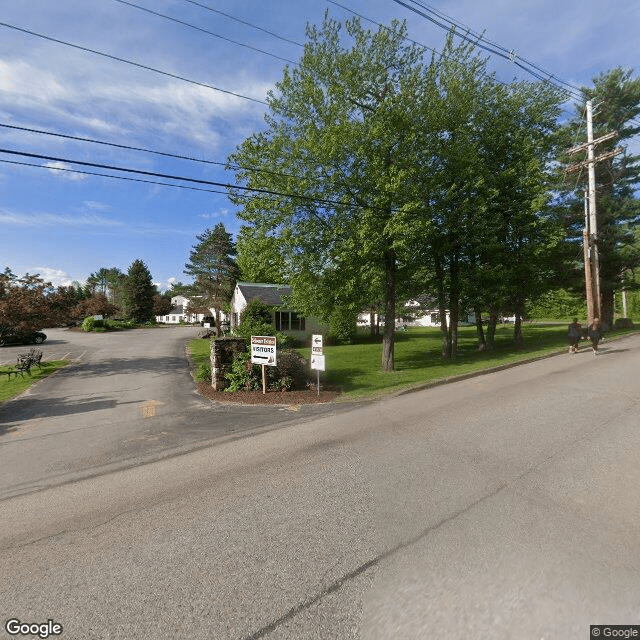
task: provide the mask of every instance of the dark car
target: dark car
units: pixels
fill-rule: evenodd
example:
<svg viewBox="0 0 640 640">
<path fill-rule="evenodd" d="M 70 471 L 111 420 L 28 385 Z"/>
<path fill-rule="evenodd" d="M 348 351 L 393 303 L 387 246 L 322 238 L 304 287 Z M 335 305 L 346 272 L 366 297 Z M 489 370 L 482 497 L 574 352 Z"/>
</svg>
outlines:
<svg viewBox="0 0 640 640">
<path fill-rule="evenodd" d="M 18 333 L 5 333 L 0 336 L 0 345 L 17 344 L 41 344 L 46 340 L 47 336 L 43 332 L 37 331 L 36 332 Z"/>
</svg>

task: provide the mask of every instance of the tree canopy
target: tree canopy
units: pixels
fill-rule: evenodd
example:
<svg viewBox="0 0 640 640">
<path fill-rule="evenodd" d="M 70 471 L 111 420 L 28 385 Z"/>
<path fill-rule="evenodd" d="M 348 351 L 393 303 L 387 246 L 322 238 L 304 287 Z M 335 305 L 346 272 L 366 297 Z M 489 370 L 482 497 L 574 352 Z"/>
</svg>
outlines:
<svg viewBox="0 0 640 640">
<path fill-rule="evenodd" d="M 238 275 L 238 269 L 235 259 L 236 251 L 231 234 L 226 231 L 223 223 L 219 223 L 212 229 L 208 229 L 202 234 L 196 236 L 198 242 L 191 250 L 189 260 L 185 266 L 184 273 L 194 278 L 193 284 L 183 287 L 184 294 L 190 297 L 190 308 L 194 310 L 213 308 L 215 312 L 215 321 L 216 331 L 219 331 L 221 314 L 225 305 L 230 302 Z"/>
<path fill-rule="evenodd" d="M 614 304 L 614 291 L 629 285 L 633 280 L 633 270 L 640 266 L 640 246 L 634 232 L 640 218 L 640 202 L 636 194 L 640 181 L 640 156 L 629 153 L 628 141 L 640 132 L 640 127 L 634 121 L 640 113 L 640 78 L 632 78 L 633 70 L 617 68 L 600 74 L 593 79 L 593 87 L 582 87 L 583 101 L 577 105 L 575 115 L 564 128 L 564 140 L 566 149 L 584 141 L 584 115 L 586 100 L 592 100 L 594 107 L 593 123 L 595 140 L 609 132 L 618 132 L 616 137 L 597 145 L 594 155 L 599 156 L 620 147 L 623 152 L 598 162 L 595 166 L 599 264 L 600 269 L 601 305 L 602 321 L 608 326 L 613 326 Z M 584 221 L 584 193 L 587 187 L 587 168 L 577 174 L 560 173 L 561 199 L 556 210 L 558 217 L 563 221 L 568 239 L 576 248 L 574 255 L 576 262 L 581 261 L 581 249 L 575 241 L 581 237 Z M 564 156 L 561 170 L 576 162 L 576 156 Z"/>
<path fill-rule="evenodd" d="M 397 300 L 411 291 L 435 289 L 441 307 L 451 310 L 451 326 L 444 324 L 445 356 L 454 353 L 460 304 L 480 302 L 497 306 L 520 304 L 522 282 L 540 282 L 540 248 L 553 237 L 554 229 L 537 216 L 544 201 L 545 176 L 561 95 L 543 85 L 522 83 L 502 87 L 487 73 L 485 62 L 469 44 L 456 44 L 451 34 L 441 53 L 428 59 L 424 50 L 406 39 L 406 25 L 396 21 L 373 32 L 363 28 L 358 18 L 341 23 L 326 17 L 321 27 L 309 26 L 304 53 L 299 65 L 286 71 L 270 96 L 265 130 L 248 137 L 228 159 L 237 168 L 237 182 L 262 192 L 230 191 L 249 230 L 244 232 L 241 259 L 261 241 L 278 250 L 293 291 L 292 302 L 300 311 L 341 320 L 381 300 L 385 318 L 382 358 L 382 370 L 393 370 L 393 340 Z M 493 283 L 498 275 L 504 284 L 500 288 Z M 492 249 L 500 243 L 500 260 Z"/>
</svg>

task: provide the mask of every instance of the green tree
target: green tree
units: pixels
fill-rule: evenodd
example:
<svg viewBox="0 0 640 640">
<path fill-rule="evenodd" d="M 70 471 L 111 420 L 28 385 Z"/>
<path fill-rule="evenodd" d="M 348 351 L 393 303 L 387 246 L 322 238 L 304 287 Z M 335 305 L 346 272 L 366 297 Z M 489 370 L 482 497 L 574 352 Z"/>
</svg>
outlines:
<svg viewBox="0 0 640 640">
<path fill-rule="evenodd" d="M 237 252 L 237 263 L 239 271 L 239 279 L 246 282 L 284 284 L 288 282 L 288 270 L 278 238 L 257 227 L 243 225 L 239 231 L 236 244 Z"/>
<path fill-rule="evenodd" d="M 221 314 L 226 305 L 230 302 L 238 275 L 238 268 L 235 260 L 236 250 L 231 234 L 226 231 L 223 223 L 218 223 L 214 229 L 208 229 L 202 234 L 196 236 L 198 243 L 192 247 L 189 260 L 185 266 L 184 273 L 194 278 L 194 283 L 185 287 L 185 294 L 192 298 L 191 303 L 195 308 L 213 308 L 215 313 L 215 329 L 219 333 Z"/>
<path fill-rule="evenodd" d="M 404 113 L 408 107 L 404 96 L 412 93 L 420 83 L 422 48 L 406 44 L 406 27 L 395 21 L 391 29 L 381 28 L 375 33 L 364 30 L 357 19 L 347 21 L 344 26 L 326 17 L 322 27 L 308 26 L 308 40 L 300 64 L 294 69 L 286 68 L 282 79 L 268 99 L 267 130 L 249 137 L 229 159 L 235 165 L 262 168 L 264 172 L 237 170 L 237 179 L 249 187 L 271 191 L 247 198 L 232 192 L 231 197 L 243 207 L 239 216 L 264 235 L 276 237 L 290 274 L 293 304 L 304 313 L 319 315 L 328 321 L 345 304 L 356 312 L 374 299 L 384 299 L 386 321 L 383 343 L 382 370 L 394 369 L 394 318 L 401 266 L 388 224 L 400 204 L 396 195 L 405 165 L 397 162 L 406 133 Z M 320 297 L 319 290 L 333 294 Z"/>
<path fill-rule="evenodd" d="M 151 273 L 145 263 L 141 260 L 137 259 L 131 265 L 128 270 L 124 287 L 124 298 L 127 316 L 139 323 L 150 321 L 153 317 L 154 305 L 154 298 L 157 292 L 155 286 L 153 285 Z"/>
<path fill-rule="evenodd" d="M 598 221 L 598 245 L 600 272 L 602 322 L 609 326 L 613 326 L 614 304 L 614 291 L 623 287 L 629 271 L 640 265 L 640 246 L 633 232 L 640 217 L 640 201 L 636 194 L 640 179 L 640 156 L 628 153 L 628 141 L 640 132 L 640 127 L 634 121 L 640 113 L 640 78 L 633 78 L 633 70 L 618 68 L 602 73 L 593 79 L 593 87 L 582 87 L 584 101 L 576 107 L 576 115 L 565 128 L 565 144 L 567 148 L 584 140 L 584 114 L 586 101 L 590 99 L 594 105 L 594 138 L 613 131 L 619 132 L 617 138 L 596 145 L 596 157 L 621 146 L 624 153 L 596 163 L 596 205 Z M 564 197 L 556 213 L 565 222 L 569 240 L 576 248 L 576 261 L 582 260 L 578 246 L 584 224 L 584 192 L 587 187 L 587 169 L 578 175 L 572 174 L 564 181 Z M 566 164 L 576 163 L 576 156 L 563 157 Z"/>
</svg>

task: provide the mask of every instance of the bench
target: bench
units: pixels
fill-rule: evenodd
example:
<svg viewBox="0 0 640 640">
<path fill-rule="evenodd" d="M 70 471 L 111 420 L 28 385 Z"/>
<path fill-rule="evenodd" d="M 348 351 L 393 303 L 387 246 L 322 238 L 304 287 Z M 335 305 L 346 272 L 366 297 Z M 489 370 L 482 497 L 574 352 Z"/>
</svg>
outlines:
<svg viewBox="0 0 640 640">
<path fill-rule="evenodd" d="M 43 355 L 42 351 L 35 348 L 31 348 L 28 353 L 18 354 L 17 359 L 17 363 L 14 368 L 8 371 L 4 371 L 0 372 L 8 375 L 9 379 L 11 378 L 11 374 L 15 374 L 16 378 L 19 373 L 23 378 L 25 370 L 30 375 L 32 366 L 37 366 L 41 370 L 41 360 Z"/>
</svg>

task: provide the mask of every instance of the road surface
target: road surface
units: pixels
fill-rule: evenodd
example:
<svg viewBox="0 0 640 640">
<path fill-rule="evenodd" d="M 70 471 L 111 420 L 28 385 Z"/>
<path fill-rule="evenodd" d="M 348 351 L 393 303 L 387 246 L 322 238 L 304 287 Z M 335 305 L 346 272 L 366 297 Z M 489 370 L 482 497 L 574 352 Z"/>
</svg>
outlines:
<svg viewBox="0 0 640 640">
<path fill-rule="evenodd" d="M 68 359 L 71 365 L 38 383 L 22 396 L 0 406 L 0 498 L 13 496 L 191 450 L 216 440 L 247 436 L 257 430 L 330 411 L 345 410 L 326 406 L 309 406 L 296 409 L 215 404 L 196 393 L 185 351 L 188 339 L 197 335 L 198 327 L 165 327 L 100 334 L 73 332 L 63 329 L 47 329 L 48 340 L 41 346 L 45 360 Z M 13 346 L 0 348 L 0 363 L 13 363 L 17 354 L 29 347 Z"/>
<path fill-rule="evenodd" d="M 62 638 L 309 639 L 388 639 L 461 638 L 549 640 L 589 638 L 589 624 L 640 624 L 640 376 L 640 335 L 604 343 L 601 355 L 565 355 L 444 386 L 368 404 L 352 410 L 289 423 L 245 438 L 221 441 L 188 453 L 4 499 L 0 504 L 0 618 L 30 622 L 53 621 L 63 626 Z"/>
</svg>

